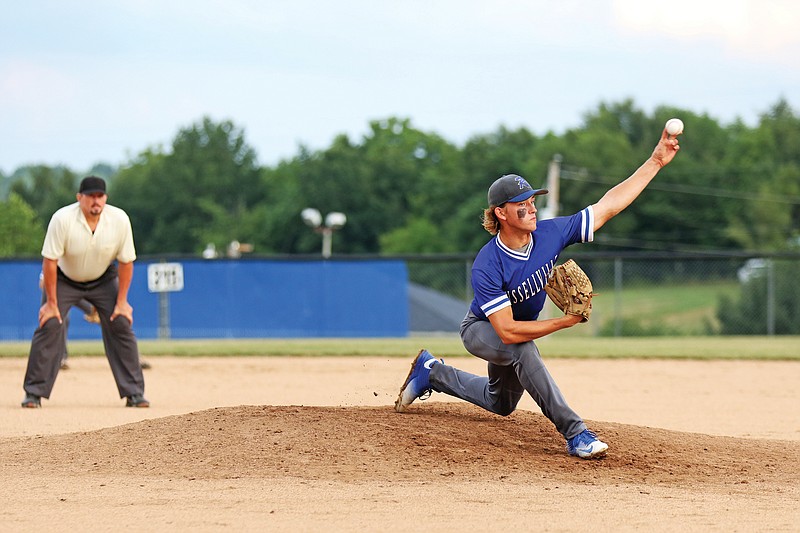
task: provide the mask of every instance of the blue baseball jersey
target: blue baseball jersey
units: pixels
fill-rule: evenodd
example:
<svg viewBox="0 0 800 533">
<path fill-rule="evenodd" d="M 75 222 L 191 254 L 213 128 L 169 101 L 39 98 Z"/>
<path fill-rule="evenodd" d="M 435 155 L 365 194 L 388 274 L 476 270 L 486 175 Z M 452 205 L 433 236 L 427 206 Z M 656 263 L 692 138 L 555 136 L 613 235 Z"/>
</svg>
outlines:
<svg viewBox="0 0 800 533">
<path fill-rule="evenodd" d="M 488 316 L 510 305 L 515 320 L 536 320 L 544 305 L 546 296 L 544 286 L 562 250 L 572 244 L 592 241 L 594 237 L 594 215 L 591 205 L 574 215 L 539 221 L 527 247 L 521 251 L 511 249 L 502 242 L 498 233 L 478 253 L 472 267 L 472 286 L 475 295 L 469 310 L 481 320 L 488 320 Z"/>
</svg>

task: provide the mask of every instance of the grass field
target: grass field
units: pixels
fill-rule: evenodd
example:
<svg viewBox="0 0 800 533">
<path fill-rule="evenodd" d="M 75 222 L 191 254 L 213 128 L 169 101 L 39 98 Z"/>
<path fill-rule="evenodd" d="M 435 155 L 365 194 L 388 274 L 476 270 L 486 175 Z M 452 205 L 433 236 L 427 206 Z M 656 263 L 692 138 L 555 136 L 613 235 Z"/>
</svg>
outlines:
<svg viewBox="0 0 800 533">
<path fill-rule="evenodd" d="M 621 320 L 622 331 L 628 331 L 633 327 L 638 334 L 651 336 L 660 335 L 668 336 L 677 335 L 696 336 L 719 330 L 719 322 L 716 316 L 720 298 L 724 295 L 735 298 L 739 295 L 740 287 L 736 282 L 710 282 L 702 284 L 663 285 L 645 286 L 630 286 L 617 293 L 611 288 L 600 290 L 598 296 L 593 300 L 594 312 L 588 328 L 573 328 L 563 333 L 572 336 L 587 336 L 608 335 L 613 334 L 616 320 Z"/>
<path fill-rule="evenodd" d="M 638 358 L 800 360 L 800 336 L 666 337 L 624 337 L 616 338 L 570 337 L 557 334 L 537 342 L 544 357 L 595 358 Z M 424 347 L 440 357 L 469 356 L 456 335 L 450 336 L 418 336 L 403 338 L 267 339 L 161 340 L 140 340 L 140 353 L 146 357 L 163 355 L 184 356 L 367 356 L 410 357 Z M 102 341 L 74 341 L 69 344 L 70 356 L 99 355 L 104 354 Z M 0 357 L 27 357 L 29 342 L 0 342 Z"/>
</svg>

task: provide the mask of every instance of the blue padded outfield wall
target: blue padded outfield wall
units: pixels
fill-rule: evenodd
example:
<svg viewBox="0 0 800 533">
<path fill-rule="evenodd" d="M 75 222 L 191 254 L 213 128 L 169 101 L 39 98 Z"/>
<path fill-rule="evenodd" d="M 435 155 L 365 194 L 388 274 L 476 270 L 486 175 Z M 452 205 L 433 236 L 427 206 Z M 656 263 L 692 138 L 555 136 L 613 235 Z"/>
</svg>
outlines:
<svg viewBox="0 0 800 533">
<path fill-rule="evenodd" d="M 408 276 L 405 262 L 395 260 L 346 261 L 290 260 L 235 260 L 169 259 L 183 266 L 184 288 L 181 292 L 153 293 L 148 291 L 147 266 L 155 261 L 136 260 L 129 301 L 134 308 L 134 330 L 140 339 L 159 338 L 161 296 L 165 293 L 168 305 L 169 338 L 281 338 L 304 337 L 403 337 L 409 334 Z M 30 340 L 36 325 L 42 295 L 38 285 L 41 261 L 0 261 L 0 341 Z M 81 311 L 74 307 L 70 315 L 69 339 L 100 339 L 100 327 L 83 320 Z"/>
</svg>

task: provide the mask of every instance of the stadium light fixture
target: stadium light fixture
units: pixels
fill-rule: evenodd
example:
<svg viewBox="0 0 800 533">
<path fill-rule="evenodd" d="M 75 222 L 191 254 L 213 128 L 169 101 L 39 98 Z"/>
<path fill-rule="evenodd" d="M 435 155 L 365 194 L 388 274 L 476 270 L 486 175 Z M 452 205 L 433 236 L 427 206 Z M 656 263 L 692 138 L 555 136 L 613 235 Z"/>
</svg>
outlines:
<svg viewBox="0 0 800 533">
<path fill-rule="evenodd" d="M 329 212 L 324 219 L 324 226 L 323 223 L 323 218 L 319 210 L 312 208 L 304 208 L 301 213 L 301 217 L 305 224 L 310 227 L 316 232 L 322 234 L 322 257 L 329 258 L 332 252 L 332 235 L 334 231 L 340 229 L 345 226 L 347 220 L 346 215 L 340 212 Z"/>
</svg>

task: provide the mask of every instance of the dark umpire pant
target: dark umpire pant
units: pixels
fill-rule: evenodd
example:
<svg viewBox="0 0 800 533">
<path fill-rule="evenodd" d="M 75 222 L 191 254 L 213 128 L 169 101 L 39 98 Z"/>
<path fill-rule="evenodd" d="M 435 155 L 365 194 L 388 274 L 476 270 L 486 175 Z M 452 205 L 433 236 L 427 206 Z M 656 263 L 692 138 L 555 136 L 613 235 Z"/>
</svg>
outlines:
<svg viewBox="0 0 800 533">
<path fill-rule="evenodd" d="M 67 336 L 70 320 L 68 312 L 67 314 L 62 315 L 63 327 L 62 326 L 63 336 L 62 342 L 63 346 L 59 349 L 62 354 L 61 359 L 62 363 L 66 361 L 68 357 L 67 344 Z M 91 305 L 85 300 L 81 299 L 75 306 L 77 307 L 87 315 L 91 314 L 93 310 Z M 43 289 L 41 303 L 43 305 L 47 302 L 46 293 Z"/>
<path fill-rule="evenodd" d="M 68 311 L 83 298 L 95 306 L 100 316 L 102 335 L 105 351 L 121 398 L 136 395 L 144 395 L 144 378 L 139 359 L 138 344 L 130 322 L 125 317 L 119 316 L 110 321 L 116 302 L 118 291 L 118 279 L 116 267 L 112 265 L 98 280 L 83 283 L 70 280 L 58 269 L 57 289 L 58 305 L 62 319 L 67 316 Z M 37 328 L 33 335 L 23 387 L 26 393 L 42 397 L 49 398 L 59 371 L 64 346 L 65 320 L 61 324 L 53 317 L 43 325 Z"/>
</svg>

